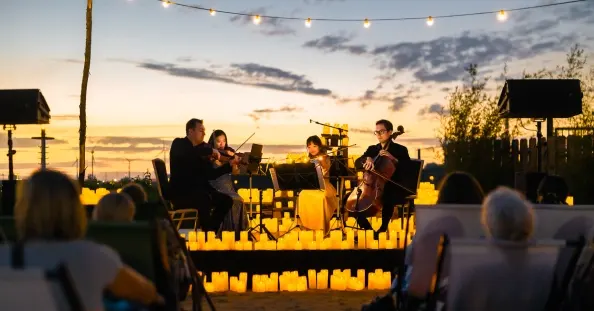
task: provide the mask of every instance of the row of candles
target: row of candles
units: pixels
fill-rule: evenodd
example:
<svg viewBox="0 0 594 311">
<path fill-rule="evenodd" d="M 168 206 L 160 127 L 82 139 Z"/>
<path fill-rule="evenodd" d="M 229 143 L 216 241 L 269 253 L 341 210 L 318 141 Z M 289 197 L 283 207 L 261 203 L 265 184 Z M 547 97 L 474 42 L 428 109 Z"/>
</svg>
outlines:
<svg viewBox="0 0 594 311">
<path fill-rule="evenodd" d="M 214 250 L 238 250 L 242 251 L 259 250 L 299 250 L 376 249 L 399 249 L 404 247 L 405 239 L 408 239 L 407 246 L 411 242 L 415 231 L 411 231 L 406 237 L 405 230 L 395 228 L 379 234 L 377 239 L 375 239 L 373 230 L 359 230 L 356 232 L 352 230 L 346 232 L 346 240 L 343 240 L 342 232 L 338 231 L 331 231 L 329 237 L 325 237 L 323 230 L 307 231 L 295 230 L 287 233 L 275 241 L 270 240 L 266 234 L 259 235 L 259 240 L 254 242 L 249 240 L 247 231 L 240 232 L 240 239 L 236 241 L 235 233 L 224 231 L 221 239 L 216 238 L 215 232 L 189 231 L 187 234 L 181 233 L 186 238 L 189 251 L 203 250 L 207 251 Z M 357 243 L 355 243 L 355 233 L 357 237 Z"/>
<path fill-rule="evenodd" d="M 362 269 L 357 270 L 356 276 L 353 276 L 350 269 L 341 270 L 336 268 L 329 278 L 329 270 L 322 270 L 318 272 L 316 270 L 310 269 L 307 276 L 300 276 L 298 271 L 285 271 L 281 274 L 275 273 L 260 275 L 256 274 L 252 275 L 251 286 L 252 292 L 275 292 L 282 291 L 297 292 L 317 289 L 322 290 L 328 289 L 342 291 L 348 290 L 355 291 L 365 290 L 366 281 L 366 271 Z M 243 272 L 236 276 L 229 277 L 228 272 L 213 272 L 209 282 L 205 279 L 204 285 L 207 292 L 225 292 L 229 291 L 243 293 L 247 292 L 248 276 L 247 272 Z M 381 290 L 390 288 L 391 282 L 391 272 L 380 269 L 367 273 L 367 289 L 372 290 Z"/>
</svg>

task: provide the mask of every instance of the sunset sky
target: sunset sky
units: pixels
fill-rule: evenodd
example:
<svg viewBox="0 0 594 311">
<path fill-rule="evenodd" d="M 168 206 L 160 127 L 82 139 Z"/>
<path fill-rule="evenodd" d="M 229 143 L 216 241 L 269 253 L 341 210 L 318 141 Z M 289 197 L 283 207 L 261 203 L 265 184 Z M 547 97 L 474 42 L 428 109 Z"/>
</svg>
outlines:
<svg viewBox="0 0 594 311">
<path fill-rule="evenodd" d="M 251 142 L 263 144 L 265 154 L 280 159 L 288 152 L 303 152 L 307 136 L 321 133 L 322 128 L 308 120 L 350 125 L 350 143 L 357 144 L 350 154 L 360 154 L 368 145 L 376 143 L 372 130 L 375 121 L 383 117 L 405 127 L 406 134 L 397 139 L 416 157 L 416 149 L 437 146 L 436 131 L 438 124 L 435 113 L 444 104 L 448 91 L 460 84 L 468 63 L 478 63 L 482 73 L 498 78 L 506 60 L 512 77 L 521 73 L 562 64 L 571 44 L 580 43 L 592 56 L 594 40 L 594 1 L 531 11 L 511 12 L 506 22 L 498 22 L 495 14 L 438 20 L 429 28 L 423 20 L 391 22 L 373 22 L 368 30 L 359 22 L 314 22 L 311 28 L 304 27 L 304 20 L 287 21 L 263 19 L 261 25 L 254 25 L 249 18 L 218 14 L 212 18 L 207 12 L 172 6 L 166 9 L 156 0 L 95 0 L 91 72 L 88 91 L 87 173 L 91 171 L 90 150 L 95 149 L 95 173 L 100 178 L 123 177 L 131 159 L 132 175 L 138 175 L 150 168 L 150 159 L 162 156 L 163 143 L 168 148 L 173 137 L 184 137 L 184 124 L 191 117 L 204 118 L 207 130 L 224 129 L 234 147 L 254 132 Z M 23 0 L 0 2 L 0 89 L 40 88 L 51 107 L 52 120 L 46 129 L 56 139 L 50 143 L 48 164 L 73 174 L 78 153 L 78 111 L 85 39 L 85 0 Z M 551 2 L 540 0 L 477 1 L 381 0 L 250 0 L 179 0 L 180 3 L 246 13 L 300 17 L 355 18 L 420 17 L 516 8 Z M 40 126 L 19 126 L 15 132 L 16 172 L 24 176 L 39 166 L 38 142 L 28 138 L 39 134 Z M 4 130 L 0 135 L 0 177 L 7 178 L 6 135 Z M 434 151 L 427 149 L 422 152 L 426 162 L 435 161 Z M 490 90 L 497 92 L 498 83 L 494 82 Z M 249 142 L 242 150 L 249 151 Z"/>
</svg>

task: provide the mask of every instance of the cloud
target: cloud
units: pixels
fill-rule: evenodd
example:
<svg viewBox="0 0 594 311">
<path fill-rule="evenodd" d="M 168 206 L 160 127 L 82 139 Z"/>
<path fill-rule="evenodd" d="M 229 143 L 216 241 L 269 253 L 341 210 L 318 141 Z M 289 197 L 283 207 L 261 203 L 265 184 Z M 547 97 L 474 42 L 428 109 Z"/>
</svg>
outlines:
<svg viewBox="0 0 594 311">
<path fill-rule="evenodd" d="M 181 67 L 174 64 L 166 63 L 148 62 L 142 62 L 137 64 L 138 67 L 159 72 L 165 73 L 172 76 L 214 81 L 231 84 L 263 88 L 285 92 L 295 92 L 309 95 L 332 96 L 332 91 L 325 88 L 318 88 L 314 87 L 314 83 L 305 76 L 297 74 L 277 68 L 253 63 L 231 64 L 227 69 L 215 70 L 201 68 Z"/>
<path fill-rule="evenodd" d="M 435 146 L 439 145 L 439 142 L 437 138 L 433 137 L 407 137 L 399 136 L 396 140 L 400 143 L 407 144 L 411 144 L 429 146 Z M 405 134 L 403 135 L 406 135 L 406 131 Z"/>
<path fill-rule="evenodd" d="M 444 108 L 441 104 L 437 103 L 433 103 L 435 104 L 421 108 L 418 112 L 419 117 L 420 116 L 424 116 L 433 114 L 437 114 L 441 112 Z"/>
<path fill-rule="evenodd" d="M 386 70 L 401 71 L 406 70 L 412 72 L 414 77 L 423 82 L 436 82 L 440 83 L 458 81 L 466 75 L 465 67 L 470 63 L 474 63 L 486 66 L 504 62 L 514 59 L 526 59 L 549 51 L 563 51 L 576 40 L 576 34 L 558 35 L 553 35 L 546 41 L 535 41 L 530 38 L 514 36 L 510 37 L 499 34 L 490 35 L 484 34 L 473 34 L 468 31 L 459 36 L 448 36 L 426 41 L 391 44 L 376 47 L 371 53 L 384 61 L 386 65 Z"/>
<path fill-rule="evenodd" d="M 84 64 L 84 60 L 75 59 L 69 58 L 58 58 L 60 59 L 56 59 L 56 61 L 68 63 L 83 64 Z"/>
<path fill-rule="evenodd" d="M 175 60 L 178 62 L 184 63 L 188 63 L 194 61 L 194 59 L 192 57 L 188 56 L 181 56 L 183 57 L 179 57 Z"/>
<path fill-rule="evenodd" d="M 50 157 L 46 163 L 48 168 L 72 168 L 73 172 L 76 167 L 76 161 L 59 161 L 53 162 Z M 40 161 L 36 163 L 32 162 L 17 162 L 15 161 L 14 165 L 14 169 L 17 170 L 29 169 L 32 171 L 37 169 L 41 167 Z M 103 162 L 95 161 L 94 165 L 96 169 L 98 167 L 105 168 L 110 167 L 108 163 Z M 8 163 L 0 163 L 0 170 L 8 170 Z M 88 165 L 88 174 L 92 170 L 90 169 L 91 165 L 90 158 L 87 163 Z M 9 172 L 6 172 L 6 178 Z"/>
<path fill-rule="evenodd" d="M 353 38 L 343 35 L 329 35 L 305 42 L 302 47 L 315 48 L 326 53 L 337 52 L 373 56 L 373 64 L 381 71 L 379 89 L 386 83 L 391 82 L 396 75 L 404 72 L 412 74 L 414 78 L 422 82 L 448 83 L 458 81 L 467 74 L 464 68 L 473 63 L 478 64 L 483 68 L 510 61 L 527 59 L 549 52 L 561 52 L 580 40 L 579 32 L 569 31 L 562 33 L 558 31 L 558 26 L 573 24 L 591 28 L 594 23 L 594 1 L 588 1 L 583 3 L 561 7 L 552 14 L 533 16 L 531 12 L 514 12 L 514 20 L 518 20 L 510 32 L 464 32 L 458 35 L 439 37 L 431 40 L 404 42 L 380 45 L 370 48 L 363 45 L 349 45 Z M 394 108 L 400 108 L 403 104 L 399 98 L 394 103 Z"/>
<path fill-rule="evenodd" d="M 352 41 L 353 36 L 348 37 L 343 35 L 325 35 L 323 37 L 305 42 L 302 46 L 306 48 L 311 48 L 320 50 L 326 53 L 343 51 L 351 54 L 358 55 L 367 54 L 367 46 L 360 44 L 346 44 Z"/>
<path fill-rule="evenodd" d="M 64 114 L 60 115 L 52 115 L 51 118 L 52 120 L 59 121 L 80 120 L 79 119 L 79 115 L 77 114 Z M 80 95 L 76 95 L 77 97 Z"/>
<path fill-rule="evenodd" d="M 40 140 L 35 140 L 30 138 L 14 137 L 13 133 L 13 145 L 15 149 L 20 148 L 28 148 L 39 147 L 41 143 Z M 7 134 L 3 133 L 0 133 L 0 148 L 6 148 L 8 142 L 7 139 Z M 48 140 L 47 142 L 48 146 L 61 144 L 65 144 L 69 143 L 65 140 L 59 139 L 55 139 L 53 140 Z"/>
<path fill-rule="evenodd" d="M 386 103 L 390 111 L 399 111 L 405 108 L 414 99 L 419 99 L 422 97 L 418 94 L 420 91 L 420 87 L 414 85 L 405 90 L 402 84 L 397 85 L 394 89 L 394 92 L 385 92 L 383 93 L 378 91 L 383 82 L 381 82 L 375 90 L 366 90 L 362 96 L 351 98 L 342 98 L 338 100 L 339 105 L 354 102 L 358 102 L 362 108 L 373 103 Z"/>
<path fill-rule="evenodd" d="M 271 18 L 262 17 L 262 22 L 258 25 L 253 25 L 253 16 L 256 15 L 265 16 L 268 9 L 261 7 L 250 11 L 245 11 L 239 12 L 245 15 L 233 15 L 229 20 L 234 23 L 241 25 L 250 25 L 256 27 L 260 33 L 269 36 L 274 36 L 293 35 L 297 32 L 292 28 L 287 25 L 286 20 Z"/>
<path fill-rule="evenodd" d="M 350 128 L 349 131 L 351 133 L 372 134 L 373 134 L 374 130 L 373 129 L 355 128 Z"/>
<path fill-rule="evenodd" d="M 250 117 L 255 121 L 259 120 L 263 117 L 269 118 L 271 114 L 286 113 L 290 113 L 299 112 L 303 111 L 303 108 L 292 106 L 290 106 L 286 105 L 279 108 L 274 108 L 256 109 L 254 110 L 250 113 L 247 115 Z"/>
<path fill-rule="evenodd" d="M 87 149 L 88 151 L 95 150 L 96 153 L 101 152 L 130 153 L 144 153 L 151 152 L 156 154 L 163 151 L 163 149 L 168 150 L 171 144 L 172 138 L 148 137 L 111 136 L 107 136 L 103 137 L 88 137 Z M 73 147 L 73 149 L 78 149 L 78 147 Z M 154 157 L 152 154 L 149 155 Z"/>
</svg>

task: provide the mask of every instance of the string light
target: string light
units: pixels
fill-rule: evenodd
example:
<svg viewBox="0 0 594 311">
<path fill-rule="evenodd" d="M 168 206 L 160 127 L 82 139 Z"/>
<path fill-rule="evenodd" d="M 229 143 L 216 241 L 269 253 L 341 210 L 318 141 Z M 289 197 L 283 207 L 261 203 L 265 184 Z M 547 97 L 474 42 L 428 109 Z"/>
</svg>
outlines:
<svg viewBox="0 0 594 311">
<path fill-rule="evenodd" d="M 370 26 L 371 25 L 369 20 L 367 19 L 365 19 L 363 23 L 363 25 L 365 28 L 369 28 Z"/>
<path fill-rule="evenodd" d="M 507 15 L 506 11 L 502 10 L 501 9 L 497 15 L 497 19 L 502 22 L 507 20 Z"/>
<path fill-rule="evenodd" d="M 498 20 L 502 22 L 508 19 L 508 12 L 529 10 L 564 5 L 586 2 L 589 0 L 573 0 L 569 1 L 552 3 L 516 8 L 515 9 L 477 12 L 455 14 L 423 17 L 409 17 L 387 18 L 376 18 L 378 19 L 368 18 L 364 19 L 363 26 L 369 29 L 372 21 L 383 22 L 393 21 L 426 20 L 427 26 L 432 26 L 435 19 L 440 18 L 438 19 L 461 17 L 496 14 Z M 362 19 L 340 18 L 309 18 L 266 15 L 255 15 L 241 12 L 225 11 L 219 10 L 218 13 L 239 16 L 251 16 L 255 25 L 260 25 L 262 18 L 285 20 L 305 20 L 305 26 L 310 28 L 313 21 L 338 22 L 360 22 Z M 214 9 L 174 2 L 169 0 L 157 0 L 166 8 L 172 5 L 193 9 L 207 11 L 213 16 L 217 13 Z"/>
<path fill-rule="evenodd" d="M 261 22 L 261 17 L 260 15 L 257 15 L 253 16 L 253 22 L 255 25 L 259 25 Z"/>
</svg>

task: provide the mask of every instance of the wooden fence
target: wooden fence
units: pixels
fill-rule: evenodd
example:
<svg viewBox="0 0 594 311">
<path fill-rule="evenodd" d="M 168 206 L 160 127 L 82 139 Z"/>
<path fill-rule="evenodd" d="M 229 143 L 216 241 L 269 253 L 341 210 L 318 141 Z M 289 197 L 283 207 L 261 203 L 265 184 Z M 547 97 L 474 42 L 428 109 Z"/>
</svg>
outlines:
<svg viewBox="0 0 594 311">
<path fill-rule="evenodd" d="M 491 190 L 498 185 L 514 186 L 516 178 L 522 178 L 527 173 L 537 171 L 537 142 L 536 138 L 516 140 L 483 140 L 472 142 L 458 142 L 447 144 L 445 152 L 445 167 L 447 172 L 456 171 L 465 171 L 471 173 L 479 180 L 485 191 Z M 566 137 L 560 136 L 543 140 L 541 168 L 543 172 L 561 176 L 565 178 L 574 197 L 575 204 L 594 204 L 594 141 L 592 136 L 585 137 L 573 136 Z"/>
</svg>

